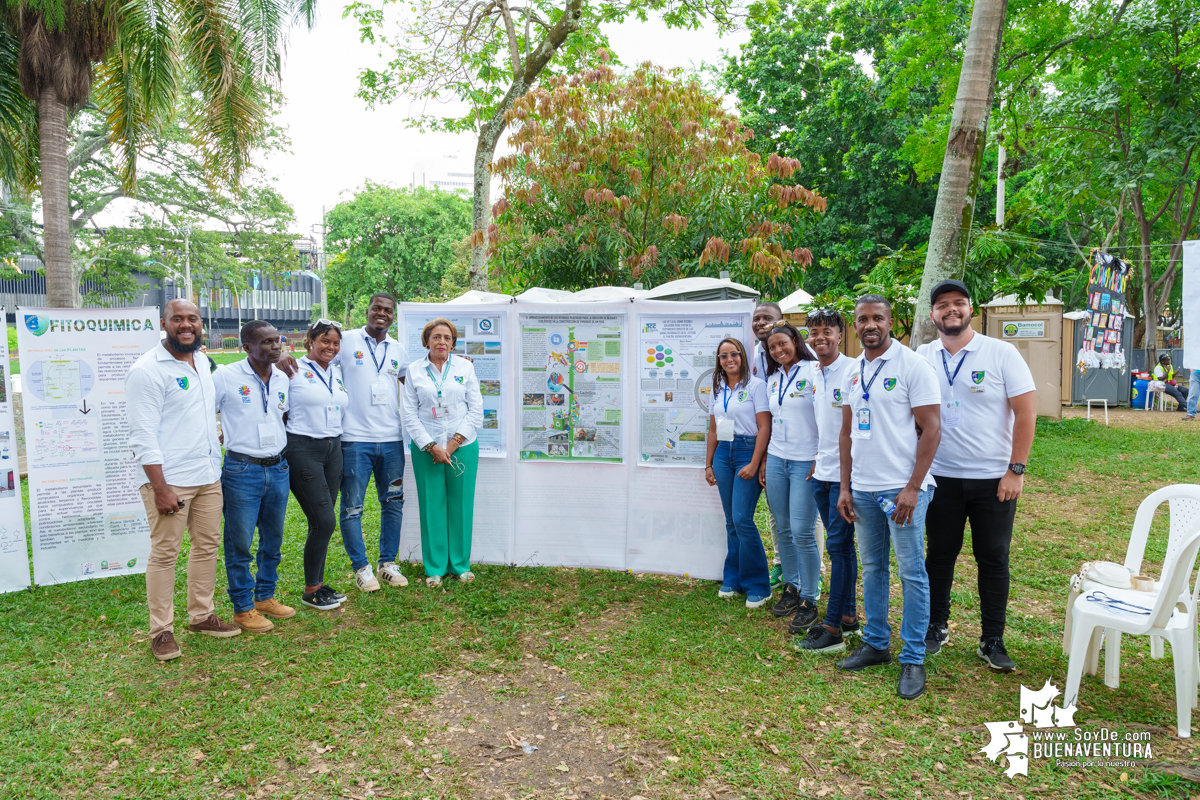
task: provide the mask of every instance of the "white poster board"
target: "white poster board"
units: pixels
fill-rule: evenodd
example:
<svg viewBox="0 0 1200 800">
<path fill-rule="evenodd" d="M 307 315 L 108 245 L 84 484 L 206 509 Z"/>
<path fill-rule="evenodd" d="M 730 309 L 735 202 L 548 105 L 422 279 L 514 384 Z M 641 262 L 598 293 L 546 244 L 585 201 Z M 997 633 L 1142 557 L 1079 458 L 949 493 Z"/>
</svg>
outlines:
<svg viewBox="0 0 1200 800">
<path fill-rule="evenodd" d="M 420 319 L 495 318 L 500 328 L 502 357 L 497 365 L 501 403 L 498 423 L 507 446 L 502 454 L 480 459 L 476 488 L 472 559 L 473 563 L 584 567 L 684 575 L 705 579 L 720 579 L 726 552 L 725 520 L 718 492 L 704 481 L 703 450 L 698 463 L 668 462 L 651 466 L 642 458 L 640 432 L 649 423 L 642 418 L 649 405 L 641 406 L 640 333 L 644 320 L 671 320 L 673 342 L 683 342 L 698 325 L 720 322 L 752 351 L 750 325 L 754 301 L 681 302 L 628 300 L 598 303 L 562 302 L 525 302 L 472 305 L 401 304 L 405 335 L 410 338 Z M 603 455 L 568 452 L 568 457 L 522 457 L 523 441 L 532 441 L 533 415 L 548 419 L 556 407 L 544 399 L 561 386 L 564 398 L 581 389 L 579 428 L 586 430 L 588 421 L 616 422 L 607 439 L 615 449 Z M 420 562 L 419 504 L 410 464 L 405 472 L 405 503 L 400 558 Z M 692 338 L 706 338 L 685 347 L 689 376 L 670 376 L 695 387 L 694 373 L 708 344 L 714 352 L 723 335 L 714 328 Z M 576 377 L 585 376 L 577 385 L 564 370 L 554 370 L 554 352 L 562 355 Z M 418 340 L 415 346 L 405 341 L 410 359 L 424 355 Z M 525 395 L 543 394 L 541 404 L 524 406 Z M 604 377 L 605 396 L 601 399 L 592 379 Z M 702 429 L 708 415 L 689 424 Z M 552 337 L 557 332 L 561 339 L 558 350 Z M 582 360 L 585 370 L 574 371 Z"/>
<path fill-rule="evenodd" d="M 30 519 L 35 583 L 41 585 L 144 572 L 150 547 L 146 512 L 137 488 L 146 480 L 129 450 L 124 381 L 132 363 L 159 343 L 159 310 L 153 307 L 117 309 L 17 309 L 17 330 L 23 381 L 23 406 L 30 494 Z"/>
<path fill-rule="evenodd" d="M 1182 307 L 1184 352 L 1181 366 L 1186 369 L 1200 369 L 1200 239 L 1183 242 L 1182 267 Z"/>
<path fill-rule="evenodd" d="M 18 466 L 18 452 L 14 419 L 10 356 L 8 346 L 6 315 L 0 315 L 0 592 L 10 592 L 28 588 L 30 584 L 29 564 L 25 525 Z"/>
</svg>

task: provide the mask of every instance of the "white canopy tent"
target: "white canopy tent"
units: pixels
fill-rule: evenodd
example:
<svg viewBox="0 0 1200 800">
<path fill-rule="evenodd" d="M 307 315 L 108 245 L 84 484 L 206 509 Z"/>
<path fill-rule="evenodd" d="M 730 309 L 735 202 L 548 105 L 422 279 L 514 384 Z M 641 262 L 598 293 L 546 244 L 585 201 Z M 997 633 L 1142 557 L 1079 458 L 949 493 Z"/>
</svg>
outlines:
<svg viewBox="0 0 1200 800">
<path fill-rule="evenodd" d="M 761 293 L 748 286 L 732 281 L 724 273 L 722 278 L 700 277 L 690 277 L 668 282 L 648 291 L 643 297 L 647 300 L 716 300 L 750 298 L 758 298 Z"/>
<path fill-rule="evenodd" d="M 812 296 L 802 289 L 799 289 L 778 301 L 782 314 L 799 313 L 805 312 L 802 307 L 812 302 Z"/>
<path fill-rule="evenodd" d="M 521 302 L 559 302 L 571 299 L 573 298 L 573 293 L 569 291 L 551 289 L 539 287 L 535 287 L 527 290 L 516 296 L 516 299 Z"/>
<path fill-rule="evenodd" d="M 499 293 L 486 292 L 477 290 L 468 290 L 467 292 L 446 302 L 449 304 L 464 305 L 471 304 L 502 303 L 508 303 L 515 302 L 515 298 L 510 295 Z"/>
<path fill-rule="evenodd" d="M 600 286 L 579 291 L 572 295 L 571 300 L 577 302 L 601 302 L 617 300 L 624 300 L 629 301 L 646 297 L 649 292 L 645 290 L 627 287 L 607 286 Z"/>
</svg>

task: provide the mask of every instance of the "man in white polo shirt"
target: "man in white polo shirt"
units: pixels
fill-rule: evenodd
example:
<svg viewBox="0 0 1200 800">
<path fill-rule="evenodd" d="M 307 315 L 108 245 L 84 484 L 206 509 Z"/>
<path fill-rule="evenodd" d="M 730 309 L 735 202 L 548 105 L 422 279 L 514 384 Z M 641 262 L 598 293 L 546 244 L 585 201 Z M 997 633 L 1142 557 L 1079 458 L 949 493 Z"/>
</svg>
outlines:
<svg viewBox="0 0 1200 800">
<path fill-rule="evenodd" d="M 882 296 L 868 294 L 856 300 L 853 323 L 865 351 L 847 371 L 843 385 L 842 430 L 839 443 L 841 475 L 838 509 L 845 521 L 855 524 L 861 554 L 866 621 L 862 645 L 836 665 L 847 672 L 890 663 L 889 590 L 889 549 L 894 549 L 903 593 L 901 671 L 896 693 L 904 699 L 915 699 L 925 691 L 924 636 L 929 620 L 929 584 L 924 562 L 924 525 L 934 483 L 929 471 L 940 439 L 939 396 L 936 376 L 927 361 L 892 338 L 891 304 Z"/>
<path fill-rule="evenodd" d="M 221 454 L 216 422 L 215 392 L 207 361 L 198 355 L 203 327 L 199 309 L 188 300 L 176 299 L 165 304 L 162 314 L 163 341 L 136 361 L 126 377 L 127 416 L 130 448 L 149 481 L 139 488 L 148 516 L 151 549 L 145 573 L 152 653 L 160 662 L 180 657 L 181 651 L 173 635 L 175 571 L 185 529 L 189 533 L 190 546 L 187 572 L 189 631 L 221 638 L 238 636 L 242 629 L 224 622 L 216 615 L 213 601 L 221 524 L 222 490 L 219 479 Z"/>
<path fill-rule="evenodd" d="M 925 639 L 927 652 L 936 654 L 949 638 L 950 599 L 955 563 L 962 547 L 966 522 L 970 521 L 974 557 L 977 563 L 982 633 L 977 655 L 995 669 L 1010 673 L 1016 668 L 1003 643 L 1009 587 L 1009 555 L 1017 500 L 1022 492 L 1025 467 L 1033 441 L 1036 421 L 1034 383 L 1030 369 L 1012 344 L 974 332 L 970 326 L 973 310 L 965 284 L 955 279 L 939 282 L 931 291 L 931 316 L 940 338 L 917 349 L 933 368 L 940 384 L 942 438 L 931 469 L 938 487 L 928 511 L 926 567 L 930 584 L 930 622 Z"/>
<path fill-rule="evenodd" d="M 278 331 L 268 321 L 253 320 L 243 325 L 240 335 L 247 359 L 219 367 L 213 375 L 217 409 L 220 413 L 226 451 L 221 476 L 224 504 L 224 545 L 228 590 L 235 614 L 232 622 L 242 629 L 254 633 L 269 632 L 275 627 L 268 617 L 282 620 L 294 616 L 296 610 L 276 600 L 275 595 L 289 491 L 289 465 L 282 455 L 287 440 L 283 417 L 288 410 L 289 379 L 274 366 L 283 352 Z M 256 558 L 251 552 L 256 526 L 260 536 Z M 251 558 L 256 561 L 256 575 L 251 574 Z"/>
<path fill-rule="evenodd" d="M 397 588 L 409 584 L 397 565 L 403 510 L 403 478 L 405 462 L 399 405 L 399 381 L 406 372 L 408 361 L 405 349 L 387 333 L 395 319 L 395 300 L 386 292 L 371 297 L 367 313 L 367 325 L 361 329 L 344 331 L 341 349 L 332 363 L 340 366 L 349 400 L 342 421 L 343 476 L 341 486 L 340 528 L 344 547 L 354 569 L 357 588 L 366 593 L 380 589 L 379 579 Z M 373 474 L 381 509 L 381 526 L 379 542 L 379 577 L 375 577 L 368 557 L 362 530 L 362 515 L 367 485 Z"/>
<path fill-rule="evenodd" d="M 758 302 L 752 316 L 752 329 L 756 338 L 752 354 L 751 375 L 765 382 L 767 378 L 767 341 L 776 323 L 783 319 L 780 305 L 771 301 Z M 775 553 L 769 573 L 770 586 L 773 588 L 783 583 L 782 567 L 779 555 L 777 527 L 773 513 L 767 508 L 767 519 Z"/>
</svg>

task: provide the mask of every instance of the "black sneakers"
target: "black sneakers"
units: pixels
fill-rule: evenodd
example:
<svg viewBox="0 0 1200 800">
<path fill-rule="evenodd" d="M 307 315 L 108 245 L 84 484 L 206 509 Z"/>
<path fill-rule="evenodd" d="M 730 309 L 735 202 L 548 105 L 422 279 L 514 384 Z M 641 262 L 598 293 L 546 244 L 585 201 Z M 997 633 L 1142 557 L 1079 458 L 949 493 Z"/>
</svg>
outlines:
<svg viewBox="0 0 1200 800">
<path fill-rule="evenodd" d="M 924 693 L 926 685 L 926 671 L 924 665 L 902 664 L 896 692 L 902 699 L 911 700 L 916 699 Z"/>
<path fill-rule="evenodd" d="M 302 594 L 302 601 L 303 605 L 319 610 L 332 610 L 338 608 L 343 600 L 338 599 L 338 593 L 327 586 L 323 585 L 314 592 Z"/>
<path fill-rule="evenodd" d="M 836 663 L 836 667 L 844 671 L 859 671 L 874 666 L 885 665 L 892 662 L 889 650 L 879 650 L 864 642 L 848 657 Z"/>
<path fill-rule="evenodd" d="M 998 637 L 981 641 L 976 654 L 993 669 L 1007 673 L 1015 671 L 1015 664 L 1008 654 L 1001 638 Z"/>
<path fill-rule="evenodd" d="M 810 628 L 806 637 L 802 639 L 796 638 L 792 644 L 793 648 L 802 652 L 834 652 L 844 650 L 845 644 L 841 631 L 831 633 L 824 624 L 819 624 Z"/>
<path fill-rule="evenodd" d="M 799 590 L 790 584 L 786 584 L 780 600 L 775 603 L 770 610 L 771 614 L 776 617 L 785 617 L 794 614 L 798 607 L 800 602 Z"/>
<path fill-rule="evenodd" d="M 949 630 L 947 625 L 930 622 L 925 638 L 926 654 L 928 655 L 937 654 L 944 645 L 948 643 L 949 635 Z"/>
<path fill-rule="evenodd" d="M 789 625 L 789 633 L 795 635 L 804 634 L 816 624 L 819 618 L 816 604 L 810 599 L 799 599 L 795 613 Z"/>
</svg>

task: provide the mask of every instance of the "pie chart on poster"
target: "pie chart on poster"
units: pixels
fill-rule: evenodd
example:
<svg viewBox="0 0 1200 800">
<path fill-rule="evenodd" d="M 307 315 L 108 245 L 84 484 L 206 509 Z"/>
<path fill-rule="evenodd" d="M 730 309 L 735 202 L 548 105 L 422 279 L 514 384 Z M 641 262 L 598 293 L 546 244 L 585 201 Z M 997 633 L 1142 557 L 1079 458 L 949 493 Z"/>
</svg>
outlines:
<svg viewBox="0 0 1200 800">
<path fill-rule="evenodd" d="M 24 379 L 24 384 L 39 400 L 50 403 L 74 404 L 82 400 L 94 386 L 95 374 L 90 365 L 83 361 L 75 360 L 51 360 L 38 360 L 32 365 Z"/>
</svg>

